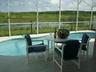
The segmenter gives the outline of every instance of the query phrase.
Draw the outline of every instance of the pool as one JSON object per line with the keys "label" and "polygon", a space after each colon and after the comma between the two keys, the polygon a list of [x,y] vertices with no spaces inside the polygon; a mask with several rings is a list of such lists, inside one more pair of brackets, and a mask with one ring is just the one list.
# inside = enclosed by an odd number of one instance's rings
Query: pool
{"label": "pool", "polygon": [[[12,39],[1,42],[0,43],[0,55],[14,56],[17,56],[26,55],[26,40],[23,38],[15,38],[17,39]],[[43,40],[44,40],[45,44],[47,44],[47,41],[43,39],[45,38],[42,37],[41,38],[37,38],[35,39],[35,38],[31,40]],[[32,44],[40,44],[42,42],[40,41],[38,42],[32,42]]]}
{"label": "pool", "polygon": [[71,32],[69,36],[70,40],[71,39],[81,40],[84,33],[86,33],[89,37],[90,38],[96,38],[96,32],[94,31],[85,31],[87,32],[83,31],[78,31],[74,32]]}
{"label": "pool", "polygon": [[[17,39],[12,39],[0,42],[0,55],[13,56],[19,56],[26,55],[26,43],[24,38],[15,38]],[[88,34],[90,38],[96,38],[96,32],[92,32],[94,31],[90,32],[89,31],[87,32],[83,32],[77,31],[79,32],[74,32],[70,33],[69,37],[70,39],[74,39],[81,40],[83,33],[87,33]],[[38,40],[36,39],[40,40],[44,40],[44,41],[47,46],[48,41],[46,40],[46,36],[42,37],[40,37],[32,39],[35,40],[35,39]],[[31,43],[34,44],[38,44],[39,42],[38,43],[36,42]],[[52,44],[49,44],[49,48],[51,45]]]}
{"label": "pool", "polygon": [[16,56],[25,55],[26,53],[25,43],[24,39],[11,39],[13,40],[9,40],[1,42],[0,43],[0,55],[5,55],[12,56]]}

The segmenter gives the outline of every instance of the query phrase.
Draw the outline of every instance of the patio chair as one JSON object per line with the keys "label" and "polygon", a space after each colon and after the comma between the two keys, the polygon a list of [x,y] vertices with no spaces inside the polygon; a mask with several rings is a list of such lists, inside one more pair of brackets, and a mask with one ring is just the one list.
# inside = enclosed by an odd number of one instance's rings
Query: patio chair
{"label": "patio chair", "polygon": [[88,45],[89,41],[89,37],[85,32],[82,37],[80,48],[81,48],[82,54],[89,56],[88,55],[88,47],[89,43]]}
{"label": "patio chair", "polygon": [[[56,64],[57,64],[60,69],[61,72],[62,72],[63,68],[63,62],[70,61],[74,62],[77,66],[79,70],[80,68],[80,57],[79,53],[80,49],[80,42],[77,40],[69,40],[65,41],[63,44],[62,42],[62,46],[58,48],[58,46],[55,47],[54,52],[55,56],[54,54],[54,59],[53,59]],[[56,56],[61,58],[60,59],[59,61],[57,57],[56,59]]]}
{"label": "patio chair", "polygon": [[35,54],[39,53],[43,53],[45,57],[45,61],[46,61],[48,56],[47,57],[48,53],[48,48],[46,44],[45,46],[43,40],[35,40],[35,42],[41,41],[42,43],[34,45],[32,45],[32,41],[30,35],[28,34],[25,35],[26,43],[26,49],[28,62],[29,64],[29,54],[32,53],[37,53]]}

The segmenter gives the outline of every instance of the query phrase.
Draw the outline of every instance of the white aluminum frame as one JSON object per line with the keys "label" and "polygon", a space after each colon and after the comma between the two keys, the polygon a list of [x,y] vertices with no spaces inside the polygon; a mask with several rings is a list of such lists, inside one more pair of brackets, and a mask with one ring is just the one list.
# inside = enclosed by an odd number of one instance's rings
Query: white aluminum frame
{"label": "white aluminum frame", "polygon": [[[64,60],[63,57],[64,51],[63,53],[65,44],[62,44],[62,48],[60,49],[59,50],[58,43],[54,45],[54,50],[53,53],[54,51],[53,55],[54,57],[53,58],[53,62],[55,62],[60,69],[60,72],[63,72],[63,64]],[[73,60],[69,60],[75,63],[77,66],[79,70],[80,68],[80,52],[81,48],[80,48],[78,53],[78,57],[77,61]],[[57,59],[56,61],[55,55],[55,48],[59,51],[61,55],[60,60],[60,64]]]}
{"label": "white aluminum frame", "polygon": [[[78,29],[79,19],[78,21],[79,15],[79,6],[81,2],[83,2],[87,4],[88,5],[86,2],[87,1],[81,0],[76,0],[77,2],[77,10],[76,23],[76,30],[75,28],[76,32]],[[9,3],[10,5],[10,0],[8,0],[8,24],[9,36],[11,36],[11,27],[10,16],[10,12],[9,7],[10,9]],[[38,28],[39,24],[39,19],[38,18],[39,14],[38,9],[39,5],[38,7],[39,1],[40,0],[37,0],[36,6],[37,12],[37,17],[36,15],[37,19],[36,17],[37,30],[37,35],[39,32],[39,26]],[[92,5],[89,7],[91,7],[90,20],[90,25],[89,29],[91,29],[93,20],[93,7],[94,9],[93,2],[95,1],[92,0]],[[59,27],[57,28],[60,28],[61,24],[61,1],[63,0],[59,0]]]}

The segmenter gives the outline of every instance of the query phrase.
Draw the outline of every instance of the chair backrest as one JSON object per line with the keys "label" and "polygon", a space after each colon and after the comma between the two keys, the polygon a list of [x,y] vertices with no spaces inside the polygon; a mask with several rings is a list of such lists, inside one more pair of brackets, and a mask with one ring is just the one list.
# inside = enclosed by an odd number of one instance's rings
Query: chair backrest
{"label": "chair backrest", "polygon": [[28,46],[32,46],[32,43],[31,38],[29,34],[26,34],[25,36],[26,42]]}
{"label": "chair backrest", "polygon": [[67,59],[65,60],[70,59],[75,59],[78,55],[79,50],[80,46],[80,42],[77,40],[69,40],[64,43],[65,44],[64,49],[64,54],[63,55],[64,59]]}
{"label": "chair backrest", "polygon": [[82,50],[86,50],[87,49],[86,46],[88,42],[89,37],[85,32],[82,37],[81,44],[81,48]]}

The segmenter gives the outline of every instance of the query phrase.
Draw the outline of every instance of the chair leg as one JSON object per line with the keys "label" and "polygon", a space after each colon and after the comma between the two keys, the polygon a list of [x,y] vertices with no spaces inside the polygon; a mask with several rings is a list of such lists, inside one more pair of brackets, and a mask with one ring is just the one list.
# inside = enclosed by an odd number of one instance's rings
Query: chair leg
{"label": "chair leg", "polygon": [[80,59],[76,60],[72,60],[72,62],[74,62],[77,66],[78,69],[80,69]]}
{"label": "chair leg", "polygon": [[55,61],[55,47],[53,47],[53,64]]}
{"label": "chair leg", "polygon": [[48,51],[46,51],[45,53],[44,51],[45,61],[46,62],[47,62],[48,56]]}
{"label": "chair leg", "polygon": [[63,72],[63,63],[61,63],[60,72]]}
{"label": "chair leg", "polygon": [[63,72],[63,70],[62,68],[60,72]]}
{"label": "chair leg", "polygon": [[29,55],[27,53],[27,62],[29,65]]}
{"label": "chair leg", "polygon": [[61,72],[63,71],[63,51],[61,54]]}
{"label": "chair leg", "polygon": [[78,65],[77,66],[79,70],[80,68],[80,58],[78,61]]}
{"label": "chair leg", "polygon": [[45,58],[46,63],[47,62],[49,54],[49,49],[50,48],[46,47]]}

